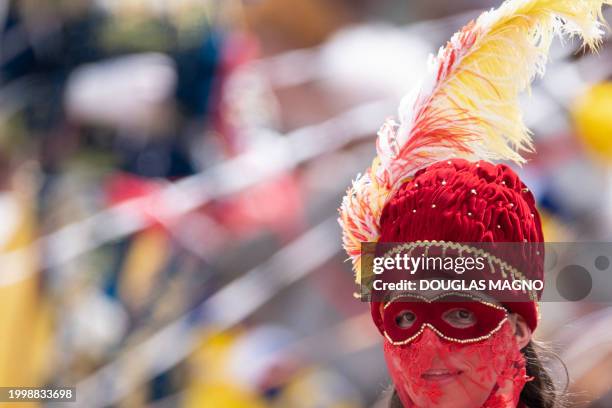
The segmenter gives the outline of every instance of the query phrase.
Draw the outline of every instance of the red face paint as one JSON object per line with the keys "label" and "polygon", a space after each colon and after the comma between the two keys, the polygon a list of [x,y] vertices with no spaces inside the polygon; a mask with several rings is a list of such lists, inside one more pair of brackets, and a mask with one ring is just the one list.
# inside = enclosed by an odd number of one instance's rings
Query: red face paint
{"label": "red face paint", "polygon": [[494,303],[467,298],[465,294],[446,293],[430,299],[401,297],[385,305],[378,305],[380,318],[375,320],[386,338],[384,348],[386,362],[397,393],[405,407],[502,408],[517,407],[520,393],[527,381],[524,356],[520,351],[507,313],[503,307]]}
{"label": "red face paint", "polygon": [[393,383],[405,408],[415,407],[426,408],[430,407],[477,408],[516,408],[520,393],[527,380],[525,368],[525,360],[516,343],[510,323],[506,321],[499,331],[482,342],[469,344],[460,344],[443,340],[434,332],[428,328],[412,343],[402,346],[396,346],[386,341],[384,347],[385,357]]}

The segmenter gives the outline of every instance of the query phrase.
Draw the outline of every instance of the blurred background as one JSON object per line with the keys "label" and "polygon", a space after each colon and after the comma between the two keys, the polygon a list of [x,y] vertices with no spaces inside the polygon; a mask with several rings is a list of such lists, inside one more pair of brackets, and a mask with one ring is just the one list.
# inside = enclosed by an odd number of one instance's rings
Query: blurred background
{"label": "blurred background", "polygon": [[[374,134],[385,118],[395,114],[400,97],[414,86],[425,70],[427,57],[481,10],[500,4],[492,0],[0,0],[0,341],[0,386],[77,386],[77,407],[371,407],[389,385],[377,331],[370,321],[367,305],[356,300],[351,268],[341,250],[336,208],[351,179],[368,166],[374,154]],[[536,81],[531,96],[524,99],[526,121],[534,133],[538,154],[519,172],[538,197],[548,241],[612,241],[612,46],[607,39],[598,56],[586,53],[569,40],[565,47],[555,42],[546,78]],[[539,334],[564,360],[572,377],[569,384],[559,363],[549,361],[576,407],[612,407],[612,309],[609,305],[545,303]]]}

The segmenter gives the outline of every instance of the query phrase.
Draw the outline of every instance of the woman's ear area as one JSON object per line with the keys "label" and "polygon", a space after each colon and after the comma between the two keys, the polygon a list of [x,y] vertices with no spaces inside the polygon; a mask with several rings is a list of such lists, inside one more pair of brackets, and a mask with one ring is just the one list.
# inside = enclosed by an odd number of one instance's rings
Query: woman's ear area
{"label": "woman's ear area", "polygon": [[532,332],[525,320],[522,316],[516,313],[510,313],[508,318],[512,325],[517,343],[520,349],[523,349],[531,340],[532,336]]}

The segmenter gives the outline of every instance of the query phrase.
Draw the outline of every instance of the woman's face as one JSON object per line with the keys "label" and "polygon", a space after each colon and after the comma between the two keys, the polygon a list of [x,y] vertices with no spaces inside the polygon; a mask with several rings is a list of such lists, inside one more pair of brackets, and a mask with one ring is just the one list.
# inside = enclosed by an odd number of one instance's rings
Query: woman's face
{"label": "woman's face", "polygon": [[[498,332],[481,342],[466,344],[446,341],[427,326],[414,342],[399,346],[386,341],[384,349],[386,361],[397,392],[405,407],[414,406],[424,408],[432,407],[475,408],[490,405],[516,407],[518,396],[524,384],[525,374],[525,360],[520,350],[529,340],[530,334],[526,326],[517,329],[517,319],[517,315],[511,315]],[[455,323],[467,325],[474,322],[474,317],[465,312],[455,314]],[[411,316],[399,318],[398,324],[409,324]],[[525,342],[524,333],[529,335]]]}

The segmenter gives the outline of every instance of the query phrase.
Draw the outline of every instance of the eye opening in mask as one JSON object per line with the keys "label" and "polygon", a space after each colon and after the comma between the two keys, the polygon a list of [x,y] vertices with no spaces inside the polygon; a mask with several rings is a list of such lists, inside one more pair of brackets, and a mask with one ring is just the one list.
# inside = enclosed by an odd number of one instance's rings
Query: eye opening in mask
{"label": "eye opening in mask", "polygon": [[474,313],[468,309],[462,308],[454,308],[447,311],[442,315],[442,319],[447,323],[455,328],[462,329],[471,327],[477,324],[478,320]]}
{"label": "eye opening in mask", "polygon": [[417,317],[415,313],[410,310],[406,309],[401,311],[397,314],[395,318],[395,322],[399,328],[405,329],[412,327],[416,321]]}

